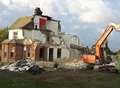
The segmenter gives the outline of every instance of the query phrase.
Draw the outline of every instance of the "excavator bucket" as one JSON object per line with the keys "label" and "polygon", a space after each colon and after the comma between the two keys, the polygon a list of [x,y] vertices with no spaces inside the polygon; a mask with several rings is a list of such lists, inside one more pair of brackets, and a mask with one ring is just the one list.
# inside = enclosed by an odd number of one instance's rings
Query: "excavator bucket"
{"label": "excavator bucket", "polygon": [[94,55],[84,55],[82,56],[81,57],[81,61],[82,59],[85,63],[90,64],[95,64],[96,62],[96,56]]}

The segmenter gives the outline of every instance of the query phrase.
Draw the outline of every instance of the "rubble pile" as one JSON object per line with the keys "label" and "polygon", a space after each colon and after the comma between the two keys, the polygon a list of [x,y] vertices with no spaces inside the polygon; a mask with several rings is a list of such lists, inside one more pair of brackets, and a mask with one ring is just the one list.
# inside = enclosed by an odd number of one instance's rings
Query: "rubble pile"
{"label": "rubble pile", "polygon": [[40,73],[44,71],[45,70],[41,68],[32,61],[33,60],[27,59],[22,59],[14,63],[0,67],[0,70],[6,70],[16,72],[30,72],[34,74],[36,73]]}
{"label": "rubble pile", "polygon": [[39,66],[45,68],[53,68],[53,67],[55,63],[54,62],[44,61],[36,61],[38,62],[34,62]]}
{"label": "rubble pile", "polygon": [[84,61],[77,59],[73,59],[75,60],[64,61],[66,62],[62,63],[62,68],[69,69],[85,69],[87,66],[87,64],[83,62]]}
{"label": "rubble pile", "polygon": [[55,62],[43,61],[39,61],[35,62],[37,65],[45,69],[45,71],[50,72],[57,70],[55,66]]}

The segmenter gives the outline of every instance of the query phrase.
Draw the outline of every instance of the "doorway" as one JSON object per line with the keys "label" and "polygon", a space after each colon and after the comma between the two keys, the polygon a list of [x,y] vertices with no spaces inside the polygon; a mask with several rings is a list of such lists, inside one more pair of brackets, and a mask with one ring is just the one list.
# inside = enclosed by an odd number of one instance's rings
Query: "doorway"
{"label": "doorway", "polygon": [[39,56],[40,60],[43,60],[44,58],[44,48],[40,48],[39,51]]}
{"label": "doorway", "polygon": [[49,48],[49,61],[53,61],[53,53],[54,49],[53,48]]}

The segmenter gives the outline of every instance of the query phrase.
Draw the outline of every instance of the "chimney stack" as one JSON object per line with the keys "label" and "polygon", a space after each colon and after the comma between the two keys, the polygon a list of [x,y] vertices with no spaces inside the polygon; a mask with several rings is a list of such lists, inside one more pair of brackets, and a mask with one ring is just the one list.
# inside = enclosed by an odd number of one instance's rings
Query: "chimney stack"
{"label": "chimney stack", "polygon": [[36,7],[34,11],[34,16],[37,15],[37,16],[41,16],[43,12],[41,10],[39,7]]}

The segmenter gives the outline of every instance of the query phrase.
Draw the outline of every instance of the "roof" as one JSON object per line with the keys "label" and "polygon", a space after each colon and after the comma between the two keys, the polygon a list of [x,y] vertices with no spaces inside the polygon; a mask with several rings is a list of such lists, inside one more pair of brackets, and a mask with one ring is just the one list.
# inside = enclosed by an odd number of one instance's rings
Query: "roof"
{"label": "roof", "polygon": [[8,28],[13,29],[24,28],[24,27],[32,22],[32,20],[33,16],[23,16],[25,17],[21,17],[16,20],[15,23],[14,23]]}
{"label": "roof", "polygon": [[[19,18],[8,28],[11,29],[34,29],[34,24],[33,20],[34,16],[24,16]],[[42,17],[46,17],[48,20],[55,21],[59,22],[59,20],[57,20],[51,19],[53,18],[48,16],[42,15]]]}

